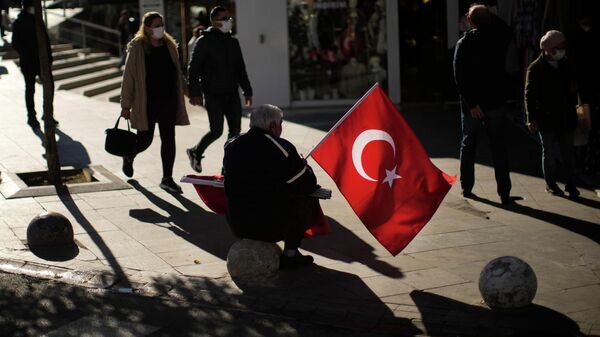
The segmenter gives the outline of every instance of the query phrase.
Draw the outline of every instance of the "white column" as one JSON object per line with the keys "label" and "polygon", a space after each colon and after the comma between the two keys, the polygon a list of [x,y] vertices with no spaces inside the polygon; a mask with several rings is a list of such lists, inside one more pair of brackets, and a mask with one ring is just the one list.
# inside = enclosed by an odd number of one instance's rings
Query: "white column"
{"label": "white column", "polygon": [[245,59],[246,67],[254,93],[253,101],[255,105],[268,103],[277,105],[281,107],[288,107],[290,103],[290,82],[287,21],[287,1],[281,0],[245,0],[236,2],[236,16],[235,20],[237,35]]}
{"label": "white column", "polygon": [[386,3],[387,37],[388,59],[388,94],[390,98],[394,103],[399,104],[401,100],[400,71],[400,49],[399,45],[400,43],[398,11],[398,0],[387,0]]}
{"label": "white column", "polygon": [[454,48],[455,45],[459,38],[459,5],[458,1],[446,1],[447,25],[447,48],[450,49]]}

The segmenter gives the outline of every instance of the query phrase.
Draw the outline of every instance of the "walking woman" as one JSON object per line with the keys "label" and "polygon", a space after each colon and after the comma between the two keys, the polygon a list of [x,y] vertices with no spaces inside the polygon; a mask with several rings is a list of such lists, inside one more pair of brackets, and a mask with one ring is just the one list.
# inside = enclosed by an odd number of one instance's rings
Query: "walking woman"
{"label": "walking woman", "polygon": [[[148,12],[144,16],[138,31],[128,46],[128,54],[125,65],[121,94],[121,116],[130,120],[133,128],[137,129],[137,154],[145,150],[152,144],[155,126],[158,123],[161,141],[161,154],[163,174],[160,187],[171,193],[181,193],[181,187],[175,183],[172,177],[176,149],[175,140],[175,125],[190,125],[184,101],[183,78],[180,70],[177,43],[171,35],[165,33],[163,16],[157,12]],[[133,177],[133,157],[123,157],[123,171],[126,176]]]}

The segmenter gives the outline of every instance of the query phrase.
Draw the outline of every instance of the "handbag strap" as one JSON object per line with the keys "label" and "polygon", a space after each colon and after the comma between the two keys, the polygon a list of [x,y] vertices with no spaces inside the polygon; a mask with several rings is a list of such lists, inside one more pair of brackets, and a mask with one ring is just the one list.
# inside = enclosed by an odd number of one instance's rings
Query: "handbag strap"
{"label": "handbag strap", "polygon": [[[121,116],[119,116],[117,120],[114,128],[117,129],[118,129],[118,126],[121,118],[124,118]],[[128,119],[126,119],[127,126],[127,130],[130,131],[130,123]]]}

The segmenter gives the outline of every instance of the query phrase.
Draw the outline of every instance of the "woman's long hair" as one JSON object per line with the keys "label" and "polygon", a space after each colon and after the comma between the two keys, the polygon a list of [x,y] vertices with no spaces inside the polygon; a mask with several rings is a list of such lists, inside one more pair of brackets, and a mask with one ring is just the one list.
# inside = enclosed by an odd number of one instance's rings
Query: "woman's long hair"
{"label": "woman's long hair", "polygon": [[[142,21],[139,28],[134,37],[130,42],[128,46],[130,47],[136,41],[143,40],[145,46],[149,46],[151,38],[146,32],[144,28],[149,27],[156,18],[160,18],[164,23],[164,18],[160,13],[153,11],[144,14]],[[163,39],[166,43],[171,45],[176,49],[179,47],[175,39],[169,34],[165,31]]]}

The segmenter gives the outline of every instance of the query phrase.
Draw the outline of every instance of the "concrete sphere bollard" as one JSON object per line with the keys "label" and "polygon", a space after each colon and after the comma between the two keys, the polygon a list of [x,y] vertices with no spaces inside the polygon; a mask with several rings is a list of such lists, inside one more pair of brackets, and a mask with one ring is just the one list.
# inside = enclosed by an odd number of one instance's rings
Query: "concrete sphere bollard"
{"label": "concrete sphere bollard", "polygon": [[61,246],[74,245],[74,235],[73,228],[70,222],[66,217],[59,213],[53,212],[43,212],[33,218],[29,224],[27,230],[27,241],[29,246],[34,248],[39,247]]}
{"label": "concrete sphere bollard", "polygon": [[532,268],[525,262],[517,257],[509,256],[503,256],[491,260],[484,268],[481,272],[479,280],[479,290],[486,304],[493,309],[515,309],[527,306],[533,301],[537,290],[537,278]]}
{"label": "concrete sphere bollard", "polygon": [[245,283],[254,283],[263,281],[274,275],[279,268],[279,258],[281,251],[279,247],[274,243],[245,239],[241,239],[233,244],[229,251],[227,258],[227,268],[230,275],[234,281],[239,281]]}

